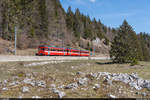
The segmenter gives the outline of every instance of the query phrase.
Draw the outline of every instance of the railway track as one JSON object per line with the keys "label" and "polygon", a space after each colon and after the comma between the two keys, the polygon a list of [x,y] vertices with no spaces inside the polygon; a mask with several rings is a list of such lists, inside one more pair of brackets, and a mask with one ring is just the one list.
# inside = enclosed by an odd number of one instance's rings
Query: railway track
{"label": "railway track", "polygon": [[57,60],[87,60],[91,59],[92,60],[108,60],[111,58],[107,57],[77,57],[63,56],[7,56],[4,55],[0,56],[0,62],[8,62],[23,61],[42,61]]}

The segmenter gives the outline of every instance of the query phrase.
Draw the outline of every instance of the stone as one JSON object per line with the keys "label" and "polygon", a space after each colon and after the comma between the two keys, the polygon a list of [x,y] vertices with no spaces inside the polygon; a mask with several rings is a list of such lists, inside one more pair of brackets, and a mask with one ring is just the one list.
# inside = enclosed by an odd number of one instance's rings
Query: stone
{"label": "stone", "polygon": [[70,83],[72,84],[68,84],[65,88],[66,89],[74,89],[78,88],[78,84],[76,83]]}
{"label": "stone", "polygon": [[61,98],[65,96],[66,95],[65,92],[61,92],[61,90],[58,94],[59,98]]}
{"label": "stone", "polygon": [[88,78],[80,78],[78,82],[79,85],[87,85],[88,83]]}
{"label": "stone", "polygon": [[36,96],[32,96],[32,98],[40,98],[42,97]]}
{"label": "stone", "polygon": [[28,92],[29,92],[29,88],[25,86],[23,88],[22,86],[22,91],[23,93]]}
{"label": "stone", "polygon": [[20,98],[24,98],[21,96],[17,97]]}
{"label": "stone", "polygon": [[86,91],[88,88],[82,88],[80,89]]}
{"label": "stone", "polygon": [[1,89],[4,91],[7,91],[8,89],[9,88],[5,87]]}
{"label": "stone", "polygon": [[135,79],[138,79],[139,78],[137,74],[138,73],[131,73],[133,74],[129,75]]}
{"label": "stone", "polygon": [[33,79],[25,78],[23,81],[24,83],[29,84],[33,86],[35,86],[35,81],[31,80]]}
{"label": "stone", "polygon": [[144,83],[144,80],[141,78],[140,77],[137,81],[137,85],[143,87]]}
{"label": "stone", "polygon": [[109,94],[109,97],[111,98],[115,98],[117,97],[111,94]]}
{"label": "stone", "polygon": [[71,66],[72,69],[74,69],[74,66]]}
{"label": "stone", "polygon": [[63,89],[65,86],[66,85],[62,85],[57,87],[60,89]]}
{"label": "stone", "polygon": [[140,94],[143,96],[146,97],[147,95],[148,94],[144,92]]}
{"label": "stone", "polygon": [[129,83],[130,86],[135,88],[136,90],[140,90],[143,89],[139,86],[138,86],[136,81],[132,82]]}
{"label": "stone", "polygon": [[84,75],[85,73],[79,71],[75,74],[80,75]]}
{"label": "stone", "polygon": [[15,81],[11,83],[9,83],[9,86],[15,86],[21,83],[19,81]]}
{"label": "stone", "polygon": [[36,85],[40,87],[46,88],[46,82],[42,80],[38,81],[36,81]]}
{"label": "stone", "polygon": [[143,87],[144,88],[148,88],[146,89],[150,90],[150,81],[146,80],[144,80]]}
{"label": "stone", "polygon": [[53,93],[54,93],[58,94],[59,98],[61,98],[65,96],[66,95],[65,92],[60,91],[55,88],[52,89]]}
{"label": "stone", "polygon": [[112,85],[112,80],[108,79],[106,79],[102,82],[109,84],[110,85]]}
{"label": "stone", "polygon": [[99,84],[95,84],[93,88],[95,90],[99,89],[100,87],[100,85]]}
{"label": "stone", "polygon": [[95,78],[96,78],[98,74],[96,73],[92,74],[94,73],[90,73],[91,76]]}
{"label": "stone", "polygon": [[8,83],[8,80],[4,80],[3,84],[4,82],[5,84]]}

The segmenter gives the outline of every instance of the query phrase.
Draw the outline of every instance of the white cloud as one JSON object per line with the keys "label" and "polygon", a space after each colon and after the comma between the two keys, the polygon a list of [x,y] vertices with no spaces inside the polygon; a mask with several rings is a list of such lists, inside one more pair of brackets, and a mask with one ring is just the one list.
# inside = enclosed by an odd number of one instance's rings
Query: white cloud
{"label": "white cloud", "polygon": [[96,0],[89,0],[89,1],[94,3]]}

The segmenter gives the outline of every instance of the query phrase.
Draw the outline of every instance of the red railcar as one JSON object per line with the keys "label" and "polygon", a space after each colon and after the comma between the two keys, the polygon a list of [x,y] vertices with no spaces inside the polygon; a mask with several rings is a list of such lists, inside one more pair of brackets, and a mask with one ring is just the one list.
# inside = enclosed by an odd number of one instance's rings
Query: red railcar
{"label": "red railcar", "polygon": [[38,49],[38,53],[36,53],[36,55],[43,56],[90,56],[90,52],[88,51],[75,49],[69,48],[56,47],[46,46],[39,46]]}

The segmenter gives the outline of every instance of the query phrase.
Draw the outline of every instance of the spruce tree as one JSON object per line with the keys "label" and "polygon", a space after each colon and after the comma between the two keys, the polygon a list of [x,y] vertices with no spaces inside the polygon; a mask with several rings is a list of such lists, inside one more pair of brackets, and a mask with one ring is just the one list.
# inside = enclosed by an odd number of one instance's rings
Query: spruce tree
{"label": "spruce tree", "polygon": [[110,57],[112,58],[113,62],[120,63],[127,63],[132,62],[138,59],[139,55],[138,54],[138,50],[139,46],[138,46],[136,34],[133,30],[131,26],[130,26],[126,20],[125,19],[122,25],[121,25],[117,34],[115,37],[113,42],[112,43],[110,53]]}

